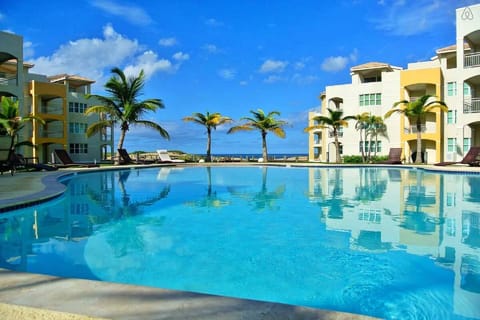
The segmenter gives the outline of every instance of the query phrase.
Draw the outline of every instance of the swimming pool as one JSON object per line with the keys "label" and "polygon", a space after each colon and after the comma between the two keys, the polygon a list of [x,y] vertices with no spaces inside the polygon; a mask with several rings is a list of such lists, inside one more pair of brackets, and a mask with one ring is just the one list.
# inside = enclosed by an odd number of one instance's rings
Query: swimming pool
{"label": "swimming pool", "polygon": [[392,319],[480,319],[480,175],[440,174],[419,170],[371,167],[347,168],[283,168],[262,166],[258,167],[209,167],[183,168],[169,167],[98,172],[74,175],[64,180],[67,190],[63,196],[44,204],[5,213],[0,216],[0,268],[64,276],[143,285],[292,304],[351,312]]}

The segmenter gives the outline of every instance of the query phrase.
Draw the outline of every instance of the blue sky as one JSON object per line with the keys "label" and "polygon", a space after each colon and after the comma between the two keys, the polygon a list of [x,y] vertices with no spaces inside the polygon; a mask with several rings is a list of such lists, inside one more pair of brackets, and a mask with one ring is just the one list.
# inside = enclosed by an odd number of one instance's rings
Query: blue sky
{"label": "blue sky", "polygon": [[[24,60],[36,64],[31,72],[52,75],[61,73],[76,74],[96,80],[93,93],[104,94],[103,87],[113,67],[120,67],[128,74],[137,74],[143,68],[148,78],[142,98],[161,98],[167,108],[145,117],[161,124],[171,135],[170,142],[158,137],[155,132],[141,128],[132,129],[126,136],[125,147],[129,150],[179,149],[191,153],[205,153],[206,135],[203,127],[180,120],[194,112],[219,112],[236,120],[250,115],[249,111],[261,108],[267,112],[275,110],[281,112],[281,119],[288,121],[285,140],[268,134],[269,153],[307,153],[308,137],[303,131],[307,124],[307,112],[319,109],[318,95],[329,85],[350,83],[350,67],[372,61],[384,62],[405,68],[409,62],[429,60],[435,54],[435,50],[455,43],[455,8],[479,2],[466,0],[376,0],[335,1],[301,0],[297,1],[275,0],[214,1],[210,0],[150,1],[98,0],[70,1],[56,0],[42,1],[10,1],[7,6],[0,6],[0,29],[24,36]],[[228,127],[220,127],[213,133],[212,153],[261,153],[260,132],[243,132],[227,135]]]}

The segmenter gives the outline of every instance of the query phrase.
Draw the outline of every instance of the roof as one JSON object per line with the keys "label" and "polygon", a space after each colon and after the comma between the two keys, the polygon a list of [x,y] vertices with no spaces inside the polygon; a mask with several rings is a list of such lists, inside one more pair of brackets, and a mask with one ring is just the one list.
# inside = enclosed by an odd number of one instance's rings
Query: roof
{"label": "roof", "polygon": [[66,80],[70,82],[73,82],[87,84],[95,83],[95,81],[87,78],[76,75],[62,74],[57,74],[59,75],[48,76],[47,79],[51,82],[56,82]]}
{"label": "roof", "polygon": [[393,71],[393,69],[401,69],[401,68],[393,66],[389,64],[380,62],[369,62],[359,65],[355,66],[350,69],[351,72],[367,70],[378,69],[386,69],[390,71]]}
{"label": "roof", "polygon": [[[17,63],[18,62],[14,59],[12,59],[5,61],[4,64],[9,65],[16,65]],[[27,68],[31,68],[35,65],[34,64],[27,62],[23,62],[23,66]]]}
{"label": "roof", "polygon": [[[437,54],[442,54],[447,53],[456,52],[457,48],[457,47],[456,44],[452,45],[438,49],[436,51]],[[464,50],[470,50],[470,47],[468,43],[464,43]]]}

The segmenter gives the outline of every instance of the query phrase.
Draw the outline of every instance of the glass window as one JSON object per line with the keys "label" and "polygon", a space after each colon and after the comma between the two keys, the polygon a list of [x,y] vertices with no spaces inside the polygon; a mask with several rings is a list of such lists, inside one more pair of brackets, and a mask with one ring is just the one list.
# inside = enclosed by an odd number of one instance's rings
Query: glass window
{"label": "glass window", "polygon": [[456,82],[448,82],[447,85],[447,95],[450,96],[456,96],[457,94],[457,89]]}
{"label": "glass window", "polygon": [[450,152],[455,152],[456,140],[456,138],[448,138],[447,143],[447,151]]}
{"label": "glass window", "polygon": [[363,141],[360,141],[359,144],[359,152],[362,152],[363,148]]}
{"label": "glass window", "polygon": [[455,124],[457,121],[457,110],[449,110],[447,114],[447,123],[450,124]]}
{"label": "glass window", "polygon": [[381,141],[377,141],[377,152],[381,152],[382,146]]}
{"label": "glass window", "polygon": [[463,141],[463,153],[466,154],[469,150],[471,146],[471,138],[464,138]]}
{"label": "glass window", "polygon": [[360,106],[364,106],[364,95],[359,95],[359,104]]}
{"label": "glass window", "polygon": [[468,83],[464,82],[464,96],[470,96],[471,94],[471,89]]}
{"label": "glass window", "polygon": [[377,93],[376,96],[376,105],[381,105],[381,93]]}

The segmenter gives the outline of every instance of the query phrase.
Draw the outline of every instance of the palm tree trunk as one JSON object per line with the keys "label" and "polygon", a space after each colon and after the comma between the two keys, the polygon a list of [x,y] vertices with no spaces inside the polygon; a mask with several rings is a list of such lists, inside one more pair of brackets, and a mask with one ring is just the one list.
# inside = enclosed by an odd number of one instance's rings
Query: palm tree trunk
{"label": "palm tree trunk", "polygon": [[120,164],[120,155],[118,151],[118,149],[122,149],[126,134],[126,130],[121,129],[119,140],[117,147],[117,151],[115,152],[116,156],[114,158],[114,164],[116,165]]}
{"label": "palm tree trunk", "polygon": [[340,163],[340,149],[338,137],[338,132],[336,128],[333,129],[334,137],[334,141],[336,149],[336,163]]}
{"label": "palm tree trunk", "polygon": [[360,145],[362,146],[361,148],[362,162],[365,163],[365,158],[364,147],[363,134],[362,130],[364,129],[361,129],[360,132]]}
{"label": "palm tree trunk", "polygon": [[422,149],[422,147],[421,142],[422,144],[421,137],[421,124],[420,120],[417,120],[416,126],[417,128],[417,140],[416,155],[415,164],[421,164],[422,162],[421,155]]}
{"label": "palm tree trunk", "polygon": [[266,131],[262,131],[262,156],[265,162],[269,161],[268,160],[267,146],[266,139],[267,133]]}
{"label": "palm tree trunk", "polygon": [[212,161],[211,156],[211,129],[209,126],[207,129],[207,145],[206,156],[206,160],[207,162],[211,162]]}

